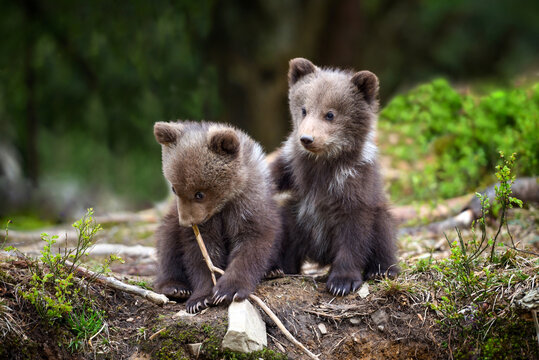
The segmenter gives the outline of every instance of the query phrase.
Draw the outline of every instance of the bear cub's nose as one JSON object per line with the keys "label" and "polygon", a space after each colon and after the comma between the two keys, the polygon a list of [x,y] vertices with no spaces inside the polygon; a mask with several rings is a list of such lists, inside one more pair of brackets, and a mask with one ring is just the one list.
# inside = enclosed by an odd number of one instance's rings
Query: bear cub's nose
{"label": "bear cub's nose", "polygon": [[302,135],[300,138],[300,140],[304,146],[311,145],[313,143],[314,139],[312,136],[308,135]]}

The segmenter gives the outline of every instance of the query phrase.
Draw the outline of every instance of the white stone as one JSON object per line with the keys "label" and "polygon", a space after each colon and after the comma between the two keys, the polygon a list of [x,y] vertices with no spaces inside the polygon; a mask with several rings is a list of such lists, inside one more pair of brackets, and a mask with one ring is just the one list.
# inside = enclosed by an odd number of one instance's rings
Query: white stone
{"label": "white stone", "polygon": [[389,320],[389,316],[387,314],[383,309],[380,309],[375,312],[371,314],[371,318],[376,325],[382,325],[386,324]]}
{"label": "white stone", "polygon": [[172,317],[173,319],[190,318],[195,316],[198,314],[192,314],[188,313],[184,310],[180,310],[179,312],[175,313]]}
{"label": "white stone", "polygon": [[319,325],[318,323],[318,328],[320,332],[322,335],[326,335],[327,333],[327,329],[325,325],[326,324],[321,323]]}
{"label": "white stone", "polygon": [[191,344],[188,344],[188,349],[190,353],[190,354],[196,358],[200,355],[200,351],[201,349],[202,343],[195,343]]}
{"label": "white stone", "polygon": [[258,311],[248,300],[238,302],[232,302],[228,309],[228,321],[229,323],[227,332],[223,338],[222,347],[229,350],[246,353],[262,350],[267,344],[266,326]]}
{"label": "white stone", "polygon": [[365,298],[370,294],[369,289],[369,285],[365,282],[358,291],[357,293],[361,298]]}

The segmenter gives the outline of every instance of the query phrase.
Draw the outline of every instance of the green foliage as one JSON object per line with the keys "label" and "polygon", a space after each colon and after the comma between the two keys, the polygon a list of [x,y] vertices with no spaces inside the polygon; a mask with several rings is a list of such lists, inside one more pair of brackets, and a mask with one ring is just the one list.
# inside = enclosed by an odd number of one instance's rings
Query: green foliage
{"label": "green foliage", "polygon": [[152,290],[152,288],[150,284],[147,281],[143,280],[128,280],[128,283],[132,285],[135,285],[141,288],[149,290]]}
{"label": "green foliage", "polygon": [[422,200],[453,197],[474,190],[479,186],[490,180],[489,174],[493,172],[497,159],[498,150],[518,152],[521,156],[515,168],[520,175],[536,175],[539,168],[539,137],[537,137],[539,118],[539,83],[528,87],[494,91],[488,95],[480,97],[467,93],[462,94],[453,89],[445,79],[437,79],[393,99],[381,113],[380,126],[387,132],[397,136],[399,143],[387,145],[385,152],[392,156],[397,166],[404,161],[411,170],[406,175],[392,182],[389,187],[392,197],[400,201],[413,199]]}
{"label": "green foliage", "polygon": [[[26,259],[31,273],[31,277],[27,289],[22,291],[22,296],[33,305],[39,315],[51,325],[57,324],[67,326],[74,336],[69,345],[69,349],[77,351],[84,347],[88,340],[99,332],[105,324],[103,311],[97,310],[93,300],[83,293],[82,288],[75,279],[75,272],[83,257],[87,256],[89,249],[95,242],[95,235],[103,228],[93,220],[93,209],[88,209],[87,213],[72,225],[78,232],[77,242],[73,250],[65,248],[63,252],[53,252],[53,247],[57,242],[58,236],[50,236],[44,232],[41,237],[45,244],[41,253],[41,257],[37,260]],[[118,260],[123,261],[118,256],[111,256],[105,263],[100,273],[105,272],[112,261]],[[90,283],[94,280],[89,278]]]}
{"label": "green foliage", "polygon": [[74,336],[68,345],[68,348],[74,352],[84,348],[84,344],[92,337],[100,331],[104,325],[104,313],[101,311],[95,310],[91,308],[83,308],[79,311],[71,313],[66,317],[67,324]]}
{"label": "green foliage", "polygon": [[51,323],[62,318],[73,310],[73,300],[78,297],[79,289],[75,287],[73,282],[75,267],[80,264],[81,258],[86,255],[89,248],[93,243],[94,236],[102,227],[93,221],[93,209],[88,209],[87,214],[81,219],[75,222],[72,226],[78,230],[78,240],[74,249],[66,250],[62,253],[53,253],[52,248],[59,236],[50,236],[45,233],[41,233],[41,238],[45,243],[40,260],[44,267],[39,262],[35,262],[29,267],[31,271],[30,290],[23,292],[24,298],[30,301],[35,307],[40,316],[46,319]]}
{"label": "green foliage", "polygon": [[[82,4],[63,0],[52,7],[43,3],[9,3],[3,9],[0,28],[15,35],[0,45],[0,123],[3,129],[1,137],[20,151],[27,175],[32,162],[37,163],[42,181],[60,181],[79,182],[93,193],[114,193],[131,203],[149,202],[166,194],[160,174],[160,149],[152,135],[153,122],[166,120],[215,118],[219,108],[217,93],[218,81],[215,66],[205,61],[209,48],[206,44],[212,20],[213,0],[196,2],[181,0],[172,2],[131,2],[123,4],[96,3]],[[27,120],[29,110],[36,113],[35,124]],[[31,145],[36,147],[36,159],[26,151]],[[33,82],[25,81],[29,77],[35,78]]]}
{"label": "green foliage", "polygon": [[[490,207],[488,199],[480,194],[482,209],[482,217],[477,221],[482,234],[477,237],[472,224],[472,237],[467,242],[457,228],[457,239],[450,244],[450,258],[435,262],[424,262],[416,264],[415,273],[431,271],[436,275],[433,284],[434,291],[441,294],[441,301],[431,303],[431,307],[443,317],[441,324],[449,333],[456,358],[478,357],[483,358],[502,358],[504,353],[511,352],[517,354],[521,353],[520,343],[524,332],[531,338],[534,328],[523,321],[500,292],[527,280],[530,276],[521,270],[516,260],[516,252],[523,252],[515,247],[506,222],[506,210],[514,204],[521,206],[521,202],[511,197],[511,185],[514,179],[512,169],[515,158],[514,153],[508,160],[501,152],[501,164],[496,166],[496,175],[500,182],[500,186],[496,187],[496,196],[493,205],[499,208],[499,224],[495,235],[488,237],[485,223]],[[506,246],[500,243],[499,234],[504,225],[511,240],[511,246]],[[502,249],[501,255],[497,249]],[[490,253],[485,250],[490,249]]]}
{"label": "green foliage", "polygon": [[50,226],[54,225],[53,222],[41,219],[39,216],[31,213],[25,214],[14,214],[9,216],[9,219],[0,217],[0,224],[4,224],[9,221],[9,227],[13,230],[35,230],[44,228]]}

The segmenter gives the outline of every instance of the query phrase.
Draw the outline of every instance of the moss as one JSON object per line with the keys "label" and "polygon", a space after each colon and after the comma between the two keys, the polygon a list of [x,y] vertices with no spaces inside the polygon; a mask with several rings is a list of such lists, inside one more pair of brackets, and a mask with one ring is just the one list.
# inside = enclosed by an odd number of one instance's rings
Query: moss
{"label": "moss", "polygon": [[256,360],[260,359],[269,360],[285,360],[289,358],[285,355],[268,349],[262,349],[264,350],[254,352],[247,354],[239,353],[226,350],[220,353],[219,357],[215,358],[210,359],[219,359],[242,360]]}
{"label": "moss", "polygon": [[512,319],[495,320],[491,328],[485,333],[471,327],[462,332],[457,341],[455,356],[456,359],[467,359],[471,358],[486,359],[506,359],[510,353],[512,358],[539,358],[539,352],[535,338],[535,330],[532,322],[526,321],[516,316]]}
{"label": "moss", "polygon": [[173,325],[159,335],[157,343],[155,340],[142,343],[141,350],[152,355],[153,359],[163,360],[176,359],[184,359],[189,358],[189,353],[186,347],[187,344],[202,343],[201,352],[198,359],[205,360],[231,359],[236,360],[256,360],[260,359],[271,360],[275,360],[288,359],[285,355],[266,349],[248,354],[239,353],[221,349],[221,343],[227,327],[226,321],[215,324],[208,324],[192,325],[181,322]]}

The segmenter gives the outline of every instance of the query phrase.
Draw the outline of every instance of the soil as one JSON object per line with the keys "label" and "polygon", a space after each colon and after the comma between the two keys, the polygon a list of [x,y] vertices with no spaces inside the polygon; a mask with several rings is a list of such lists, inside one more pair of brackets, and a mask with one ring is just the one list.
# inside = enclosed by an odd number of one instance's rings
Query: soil
{"label": "soil", "polygon": [[[27,287],[30,276],[26,262],[4,253],[0,258],[0,297],[5,309],[0,309],[0,358],[15,359],[84,359],[97,358],[120,359],[196,359],[241,359],[240,355],[220,351],[219,345],[227,327],[227,310],[225,306],[212,307],[195,316],[186,316],[183,302],[158,306],[139,297],[111,289],[97,283],[88,284],[88,293],[105,312],[106,325],[99,334],[77,351],[67,348],[73,335],[66,327],[60,324],[51,325],[41,320],[34,307],[21,297],[20,290]],[[326,292],[324,270],[311,267],[305,268],[306,276],[291,276],[263,281],[254,293],[265,301],[297,339],[322,359],[446,359],[451,357],[446,334],[442,331],[437,313],[427,305],[428,300],[399,288],[392,288],[375,281],[368,281],[368,296],[360,292],[336,298]],[[401,261],[405,264],[427,256],[442,258],[448,255],[448,246],[443,234],[425,234],[401,237],[399,241]],[[112,267],[114,276],[121,280],[150,284],[155,272],[155,259],[144,257],[129,257],[124,263]],[[277,358],[304,359],[308,358],[287,340],[267,316],[262,313],[267,326],[269,350],[250,358],[272,359]],[[538,243],[537,210],[532,208],[512,213],[510,225],[516,239],[525,239],[534,247]],[[122,233],[123,238],[136,243],[138,238],[125,235],[149,224],[127,222],[105,225],[105,233]],[[203,343],[197,357],[190,344]],[[151,242],[147,237],[141,241],[148,246]],[[428,284],[429,278],[417,279]],[[100,261],[92,258],[89,263]],[[43,243],[35,243],[36,249]],[[6,324],[12,327],[6,331]],[[27,249],[32,244],[24,244]]]}
{"label": "soil", "polygon": [[[373,292],[363,299],[358,294],[336,299],[326,292],[324,282],[310,277],[286,277],[262,282],[256,292],[278,316],[289,330],[306,346],[322,358],[341,359],[432,359],[444,354],[433,314],[420,309],[420,304],[414,305],[404,295]],[[91,284],[92,295],[106,313],[108,332],[95,340],[80,353],[73,353],[66,347],[70,334],[55,326],[51,326],[41,321],[34,308],[17,295],[17,285],[29,279],[25,261],[5,261],[0,266],[3,280],[0,284],[0,292],[5,303],[12,311],[15,322],[24,333],[24,338],[4,339],[3,357],[15,359],[33,358],[49,359],[72,358],[111,358],[116,359],[154,357],[162,357],[159,351],[167,340],[178,336],[183,355],[189,356],[187,344],[193,342],[204,342],[206,334],[197,330],[202,326],[210,327],[218,338],[222,338],[226,329],[227,311],[225,306],[213,307],[193,317],[176,317],[177,312],[184,313],[184,303],[168,304],[161,307],[133,295],[106,288],[99,284]],[[268,348],[277,352],[283,352],[293,359],[307,358],[290,343],[264,313],[268,334]],[[173,329],[175,334],[161,333],[149,340],[151,336],[163,329]],[[181,335],[196,329],[192,339]],[[213,358],[203,350],[200,359]],[[323,323],[327,333],[322,335],[320,327]],[[370,289],[376,288],[376,284],[371,284]]]}

